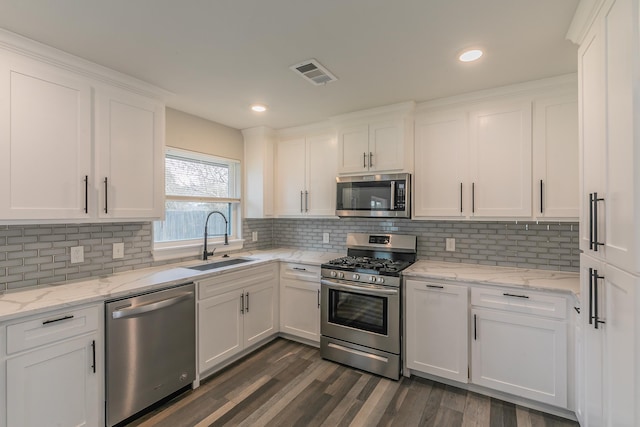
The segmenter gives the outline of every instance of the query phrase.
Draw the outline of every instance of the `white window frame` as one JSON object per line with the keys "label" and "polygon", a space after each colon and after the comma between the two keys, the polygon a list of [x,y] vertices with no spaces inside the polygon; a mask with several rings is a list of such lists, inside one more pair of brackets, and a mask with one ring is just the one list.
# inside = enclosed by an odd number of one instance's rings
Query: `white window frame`
{"label": "white window frame", "polygon": [[[236,197],[230,198],[175,196],[165,196],[165,202],[170,200],[202,202],[227,203],[232,203],[230,223],[232,227],[229,237],[229,245],[224,245],[224,238],[220,236],[210,236],[207,240],[208,250],[215,250],[216,255],[242,249],[244,241],[242,237],[241,174],[241,161],[166,146],[165,153],[165,160],[167,155],[174,155],[182,157],[210,162],[223,163],[233,165],[230,169],[230,178]],[[153,258],[157,261],[202,256],[203,251],[204,223],[203,226],[203,238],[166,242],[156,242],[153,236]]]}

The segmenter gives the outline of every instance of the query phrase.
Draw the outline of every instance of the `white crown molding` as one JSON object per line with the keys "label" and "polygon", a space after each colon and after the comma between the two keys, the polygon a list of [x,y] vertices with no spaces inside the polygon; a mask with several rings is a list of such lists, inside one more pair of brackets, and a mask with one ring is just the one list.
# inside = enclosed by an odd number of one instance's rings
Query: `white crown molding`
{"label": "white crown molding", "polygon": [[590,28],[605,0],[580,0],[580,1],[566,35],[567,39],[578,45],[580,45],[583,41],[589,28]]}
{"label": "white crown molding", "polygon": [[169,91],[133,77],[89,61],[55,48],[33,40],[0,28],[0,49],[12,52],[74,73],[98,82],[114,86],[149,97],[163,100],[175,94]]}
{"label": "white crown molding", "polygon": [[578,86],[577,73],[573,73],[564,75],[521,83],[467,93],[450,97],[423,102],[416,105],[416,113],[419,113],[434,109],[445,107],[452,107],[468,105],[470,103],[476,103],[498,99],[504,97],[512,98],[517,96],[534,98],[542,95],[546,95],[552,91],[556,94],[563,93],[573,93],[577,94]]}
{"label": "white crown molding", "polygon": [[328,120],[323,121],[311,124],[287,128],[278,129],[277,132],[278,139],[286,138],[301,137],[312,135],[335,134],[335,126]]}
{"label": "white crown molding", "polygon": [[333,116],[329,119],[333,122],[341,124],[347,122],[351,122],[371,120],[380,117],[401,117],[410,115],[414,111],[415,105],[415,101],[408,101],[400,103],[384,106]]}

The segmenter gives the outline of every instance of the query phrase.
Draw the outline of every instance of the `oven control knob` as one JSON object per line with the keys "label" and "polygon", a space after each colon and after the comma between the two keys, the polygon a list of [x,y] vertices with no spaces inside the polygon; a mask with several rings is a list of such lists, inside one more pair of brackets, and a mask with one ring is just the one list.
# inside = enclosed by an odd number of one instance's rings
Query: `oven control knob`
{"label": "oven control knob", "polygon": [[360,275],[356,273],[356,274],[353,275],[353,279],[355,280],[359,280],[360,279]]}
{"label": "oven control knob", "polygon": [[384,278],[382,277],[378,277],[377,280],[378,283],[384,283]]}
{"label": "oven control knob", "polygon": [[335,271],[331,271],[330,273],[331,277],[335,277],[337,276],[337,272]]}
{"label": "oven control knob", "polygon": [[374,276],[370,276],[369,279],[370,282],[374,282],[376,281],[376,277]]}
{"label": "oven control knob", "polygon": [[339,272],[338,274],[338,278],[342,279],[344,278],[344,274],[343,272]]}

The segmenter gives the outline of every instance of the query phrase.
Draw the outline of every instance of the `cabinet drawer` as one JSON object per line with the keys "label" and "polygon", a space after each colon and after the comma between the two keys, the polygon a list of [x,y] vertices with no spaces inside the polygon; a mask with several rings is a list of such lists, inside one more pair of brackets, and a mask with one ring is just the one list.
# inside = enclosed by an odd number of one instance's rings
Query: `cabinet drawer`
{"label": "cabinet drawer", "polygon": [[281,263],[280,272],[280,277],[283,279],[301,280],[320,283],[320,266],[295,263]]}
{"label": "cabinet drawer", "polygon": [[82,309],[72,309],[64,311],[58,311],[36,317],[28,320],[13,324],[7,325],[7,353],[11,354],[51,343],[75,336],[87,333],[98,329],[100,311],[98,306],[94,306]]}
{"label": "cabinet drawer", "polygon": [[198,299],[201,300],[235,290],[236,289],[240,290],[253,285],[273,281],[277,283],[278,277],[278,264],[275,263],[264,266],[253,267],[234,272],[225,273],[206,279],[197,282],[198,288]]}
{"label": "cabinet drawer", "polygon": [[567,315],[567,303],[565,298],[551,295],[542,294],[526,290],[505,288],[504,289],[482,288],[474,287],[471,291],[471,302],[473,306],[492,308],[509,311],[529,314],[560,319],[565,319]]}

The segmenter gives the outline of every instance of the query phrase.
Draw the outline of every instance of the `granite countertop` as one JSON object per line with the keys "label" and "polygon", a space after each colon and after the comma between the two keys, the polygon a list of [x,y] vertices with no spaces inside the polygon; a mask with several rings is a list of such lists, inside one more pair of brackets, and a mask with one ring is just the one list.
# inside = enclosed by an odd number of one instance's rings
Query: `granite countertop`
{"label": "granite countertop", "polygon": [[489,266],[474,264],[439,262],[424,260],[419,260],[403,272],[404,277],[414,278],[448,280],[457,282],[476,283],[497,286],[509,286],[534,290],[560,292],[578,296],[580,289],[579,273],[509,267]]}
{"label": "granite countertop", "polygon": [[[87,280],[30,288],[0,294],[0,322],[62,308],[129,296],[157,288],[168,287],[225,273],[231,270],[238,271],[258,265],[281,261],[319,265],[330,260],[345,255],[340,253],[306,251],[295,249],[280,248],[280,249],[257,251],[247,251],[235,254],[230,258],[243,257],[251,257],[254,261],[202,272],[185,268],[194,265],[202,264],[201,259],[177,264],[172,264],[120,273],[104,277],[98,277]],[[210,258],[209,262],[220,261],[222,257]]]}

